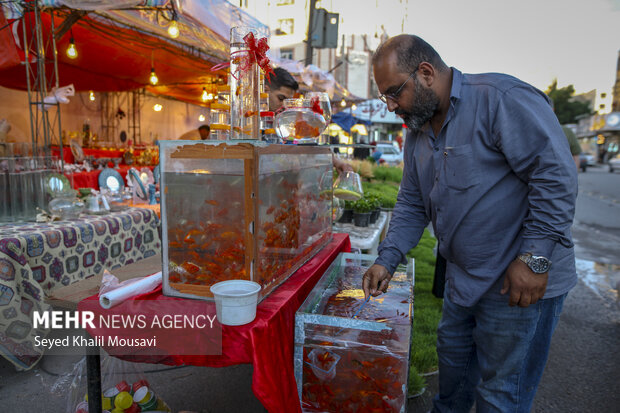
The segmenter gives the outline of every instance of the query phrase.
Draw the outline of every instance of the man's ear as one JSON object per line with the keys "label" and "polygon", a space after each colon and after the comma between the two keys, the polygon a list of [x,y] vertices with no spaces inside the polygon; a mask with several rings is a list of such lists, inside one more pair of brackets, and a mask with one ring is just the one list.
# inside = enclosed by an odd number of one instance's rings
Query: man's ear
{"label": "man's ear", "polygon": [[264,85],[264,89],[266,93],[269,93],[271,90],[269,84],[265,83]]}
{"label": "man's ear", "polygon": [[426,62],[421,62],[418,67],[418,71],[419,75],[422,80],[423,84],[427,87],[431,87],[435,80],[437,73],[434,67],[430,63]]}

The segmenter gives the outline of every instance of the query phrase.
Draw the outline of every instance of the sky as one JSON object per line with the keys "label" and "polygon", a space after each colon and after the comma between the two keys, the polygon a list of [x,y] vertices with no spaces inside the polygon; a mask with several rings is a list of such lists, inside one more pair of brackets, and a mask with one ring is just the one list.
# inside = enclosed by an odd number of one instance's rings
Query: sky
{"label": "sky", "polygon": [[[397,6],[390,10],[382,0],[358,0],[360,7],[351,9],[345,17],[348,21],[355,20],[360,28],[379,20],[393,22],[386,25],[387,34],[391,36],[404,32],[419,35],[433,46],[447,64],[467,73],[494,72],[509,73],[545,91],[556,77],[560,88],[573,84],[577,94],[597,89],[598,94],[605,91],[608,96],[602,103],[611,102],[611,90],[615,81],[618,55],[620,48],[620,0],[408,0],[405,17]],[[369,14],[369,8],[377,9]],[[343,0],[331,0],[335,3]]]}

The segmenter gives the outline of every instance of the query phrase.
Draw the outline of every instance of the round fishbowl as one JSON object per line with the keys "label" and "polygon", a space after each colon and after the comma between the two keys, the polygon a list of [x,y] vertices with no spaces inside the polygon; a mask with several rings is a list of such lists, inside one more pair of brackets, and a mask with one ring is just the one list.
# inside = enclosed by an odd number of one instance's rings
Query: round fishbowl
{"label": "round fishbowl", "polygon": [[78,218],[80,214],[84,209],[85,205],[77,196],[77,191],[73,190],[67,190],[65,191],[56,193],[54,198],[50,201],[48,206],[51,214],[58,216],[63,220]]}
{"label": "round fishbowl", "polygon": [[334,187],[333,191],[334,197],[349,201],[355,201],[359,199],[363,196],[363,191],[359,174],[351,171],[348,171],[340,174],[334,183]]}
{"label": "round fishbowl", "polygon": [[277,135],[284,140],[302,144],[317,143],[318,138],[327,125],[326,121],[322,113],[323,112],[319,105],[314,105],[310,99],[285,99],[283,106],[284,110],[277,114],[275,118],[275,127]]}

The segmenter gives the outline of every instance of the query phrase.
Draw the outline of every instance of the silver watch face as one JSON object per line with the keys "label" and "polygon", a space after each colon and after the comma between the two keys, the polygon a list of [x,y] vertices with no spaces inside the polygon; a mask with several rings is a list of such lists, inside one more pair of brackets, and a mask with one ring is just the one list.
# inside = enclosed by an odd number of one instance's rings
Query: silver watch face
{"label": "silver watch face", "polygon": [[530,259],[529,266],[533,272],[540,274],[548,272],[550,267],[550,262],[547,258],[540,256],[532,256]]}

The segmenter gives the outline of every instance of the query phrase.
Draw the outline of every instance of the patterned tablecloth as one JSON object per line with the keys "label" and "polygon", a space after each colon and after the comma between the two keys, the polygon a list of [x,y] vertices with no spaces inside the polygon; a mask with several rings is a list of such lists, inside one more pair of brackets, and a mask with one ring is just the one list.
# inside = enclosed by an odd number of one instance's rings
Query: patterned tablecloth
{"label": "patterned tablecloth", "polygon": [[98,274],[104,269],[113,269],[156,254],[162,250],[158,228],[159,220],[155,212],[148,209],[132,208],[124,211],[101,216],[83,216],[79,219],[42,224],[36,223],[13,224],[0,226],[0,353],[19,369],[28,369],[35,365],[41,357],[33,347],[35,335],[45,336],[48,331],[32,329],[32,310],[41,311],[51,309],[44,301],[46,295],[54,289]]}

